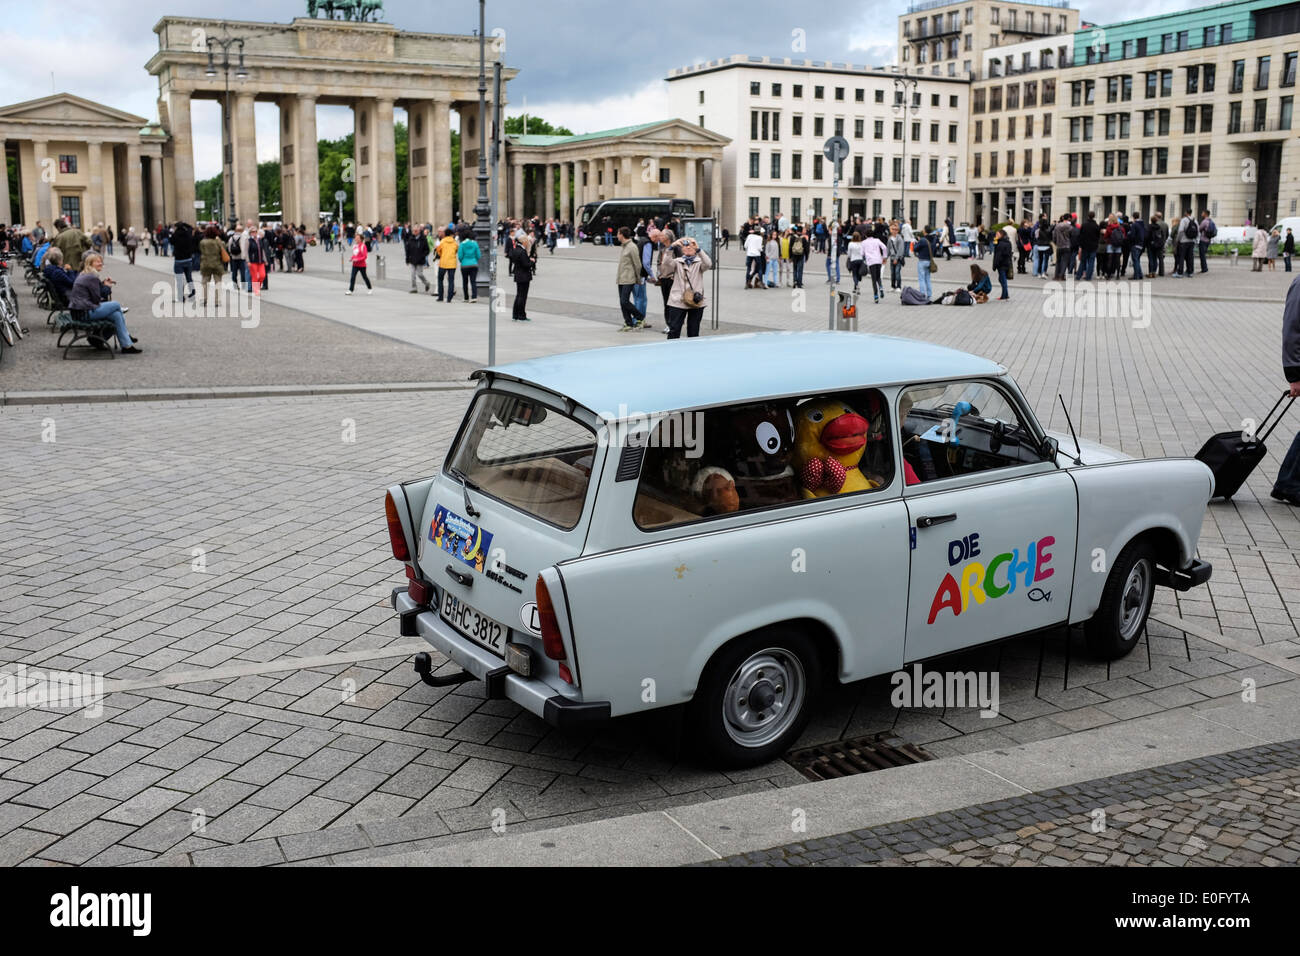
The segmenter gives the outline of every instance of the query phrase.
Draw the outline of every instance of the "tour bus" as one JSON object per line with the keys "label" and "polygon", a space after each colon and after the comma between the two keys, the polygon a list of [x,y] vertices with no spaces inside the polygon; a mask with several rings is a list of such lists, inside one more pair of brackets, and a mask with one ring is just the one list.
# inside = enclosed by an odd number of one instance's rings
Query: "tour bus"
{"label": "tour bus", "polygon": [[607,229],[612,229],[616,233],[621,226],[635,227],[640,220],[665,219],[695,216],[694,201],[687,199],[649,197],[608,199],[582,205],[579,214],[579,226],[585,237],[595,243],[601,243]]}

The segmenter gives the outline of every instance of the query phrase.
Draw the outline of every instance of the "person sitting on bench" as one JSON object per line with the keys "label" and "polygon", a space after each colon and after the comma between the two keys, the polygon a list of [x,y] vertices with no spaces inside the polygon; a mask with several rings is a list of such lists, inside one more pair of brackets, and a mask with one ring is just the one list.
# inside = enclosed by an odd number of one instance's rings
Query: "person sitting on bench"
{"label": "person sitting on bench", "polygon": [[106,299],[111,293],[112,278],[101,283],[100,274],[103,267],[103,259],[99,254],[89,253],[84,257],[82,271],[75,281],[69,296],[69,309],[74,310],[85,310],[90,321],[103,321],[114,325],[122,354],[138,354],[143,351],[134,343],[127,329],[122,306],[117,302]]}
{"label": "person sitting on bench", "polygon": [[46,254],[45,263],[41,271],[53,290],[65,299],[69,297],[77,276],[75,271],[64,268],[62,251],[57,248],[51,248]]}

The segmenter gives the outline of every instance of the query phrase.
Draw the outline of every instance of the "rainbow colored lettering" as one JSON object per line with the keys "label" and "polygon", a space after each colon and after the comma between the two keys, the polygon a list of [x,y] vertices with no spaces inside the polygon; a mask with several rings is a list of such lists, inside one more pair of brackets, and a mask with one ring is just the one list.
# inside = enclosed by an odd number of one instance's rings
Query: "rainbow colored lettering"
{"label": "rainbow colored lettering", "polygon": [[[957,616],[974,604],[983,604],[987,598],[996,598],[1015,592],[1018,580],[1022,579],[1025,588],[1053,576],[1054,570],[1050,565],[1052,556],[1048,549],[1055,544],[1055,537],[1049,535],[1029,543],[1022,561],[1019,548],[999,554],[985,564],[972,560],[965,564],[955,578],[952,572],[946,573],[933,599],[927,623],[933,625],[940,610],[947,607]],[[979,554],[977,534],[949,543],[949,565]],[[999,583],[999,572],[1004,572],[1003,583]]]}

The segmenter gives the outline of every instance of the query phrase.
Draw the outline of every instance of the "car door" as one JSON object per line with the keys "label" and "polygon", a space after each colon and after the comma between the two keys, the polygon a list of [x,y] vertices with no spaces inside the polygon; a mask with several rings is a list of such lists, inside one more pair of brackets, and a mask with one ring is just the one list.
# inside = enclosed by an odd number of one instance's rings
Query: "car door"
{"label": "car door", "polygon": [[989,381],[917,387],[900,393],[900,418],[905,451],[917,463],[915,481],[904,490],[910,525],[910,578],[905,656],[909,663],[1066,621],[1069,611],[1077,534],[1077,496],[1073,479],[1039,452],[1033,426],[1008,390]]}

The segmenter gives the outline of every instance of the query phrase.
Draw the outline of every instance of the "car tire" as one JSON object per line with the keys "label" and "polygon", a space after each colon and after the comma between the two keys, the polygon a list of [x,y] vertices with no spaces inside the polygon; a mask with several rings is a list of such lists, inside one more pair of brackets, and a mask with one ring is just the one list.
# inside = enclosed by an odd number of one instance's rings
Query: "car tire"
{"label": "car tire", "polygon": [[691,744],[711,765],[736,768],[760,765],[786,752],[806,727],[820,687],[823,672],[815,644],[799,631],[773,627],[748,635],[723,647],[706,666],[695,695],[686,712]]}
{"label": "car tire", "polygon": [[1100,659],[1110,661],[1126,656],[1138,644],[1151,609],[1155,585],[1156,563],[1153,547],[1145,540],[1137,539],[1124,547],[1111,569],[1096,613],[1085,624],[1085,637],[1090,653]]}

